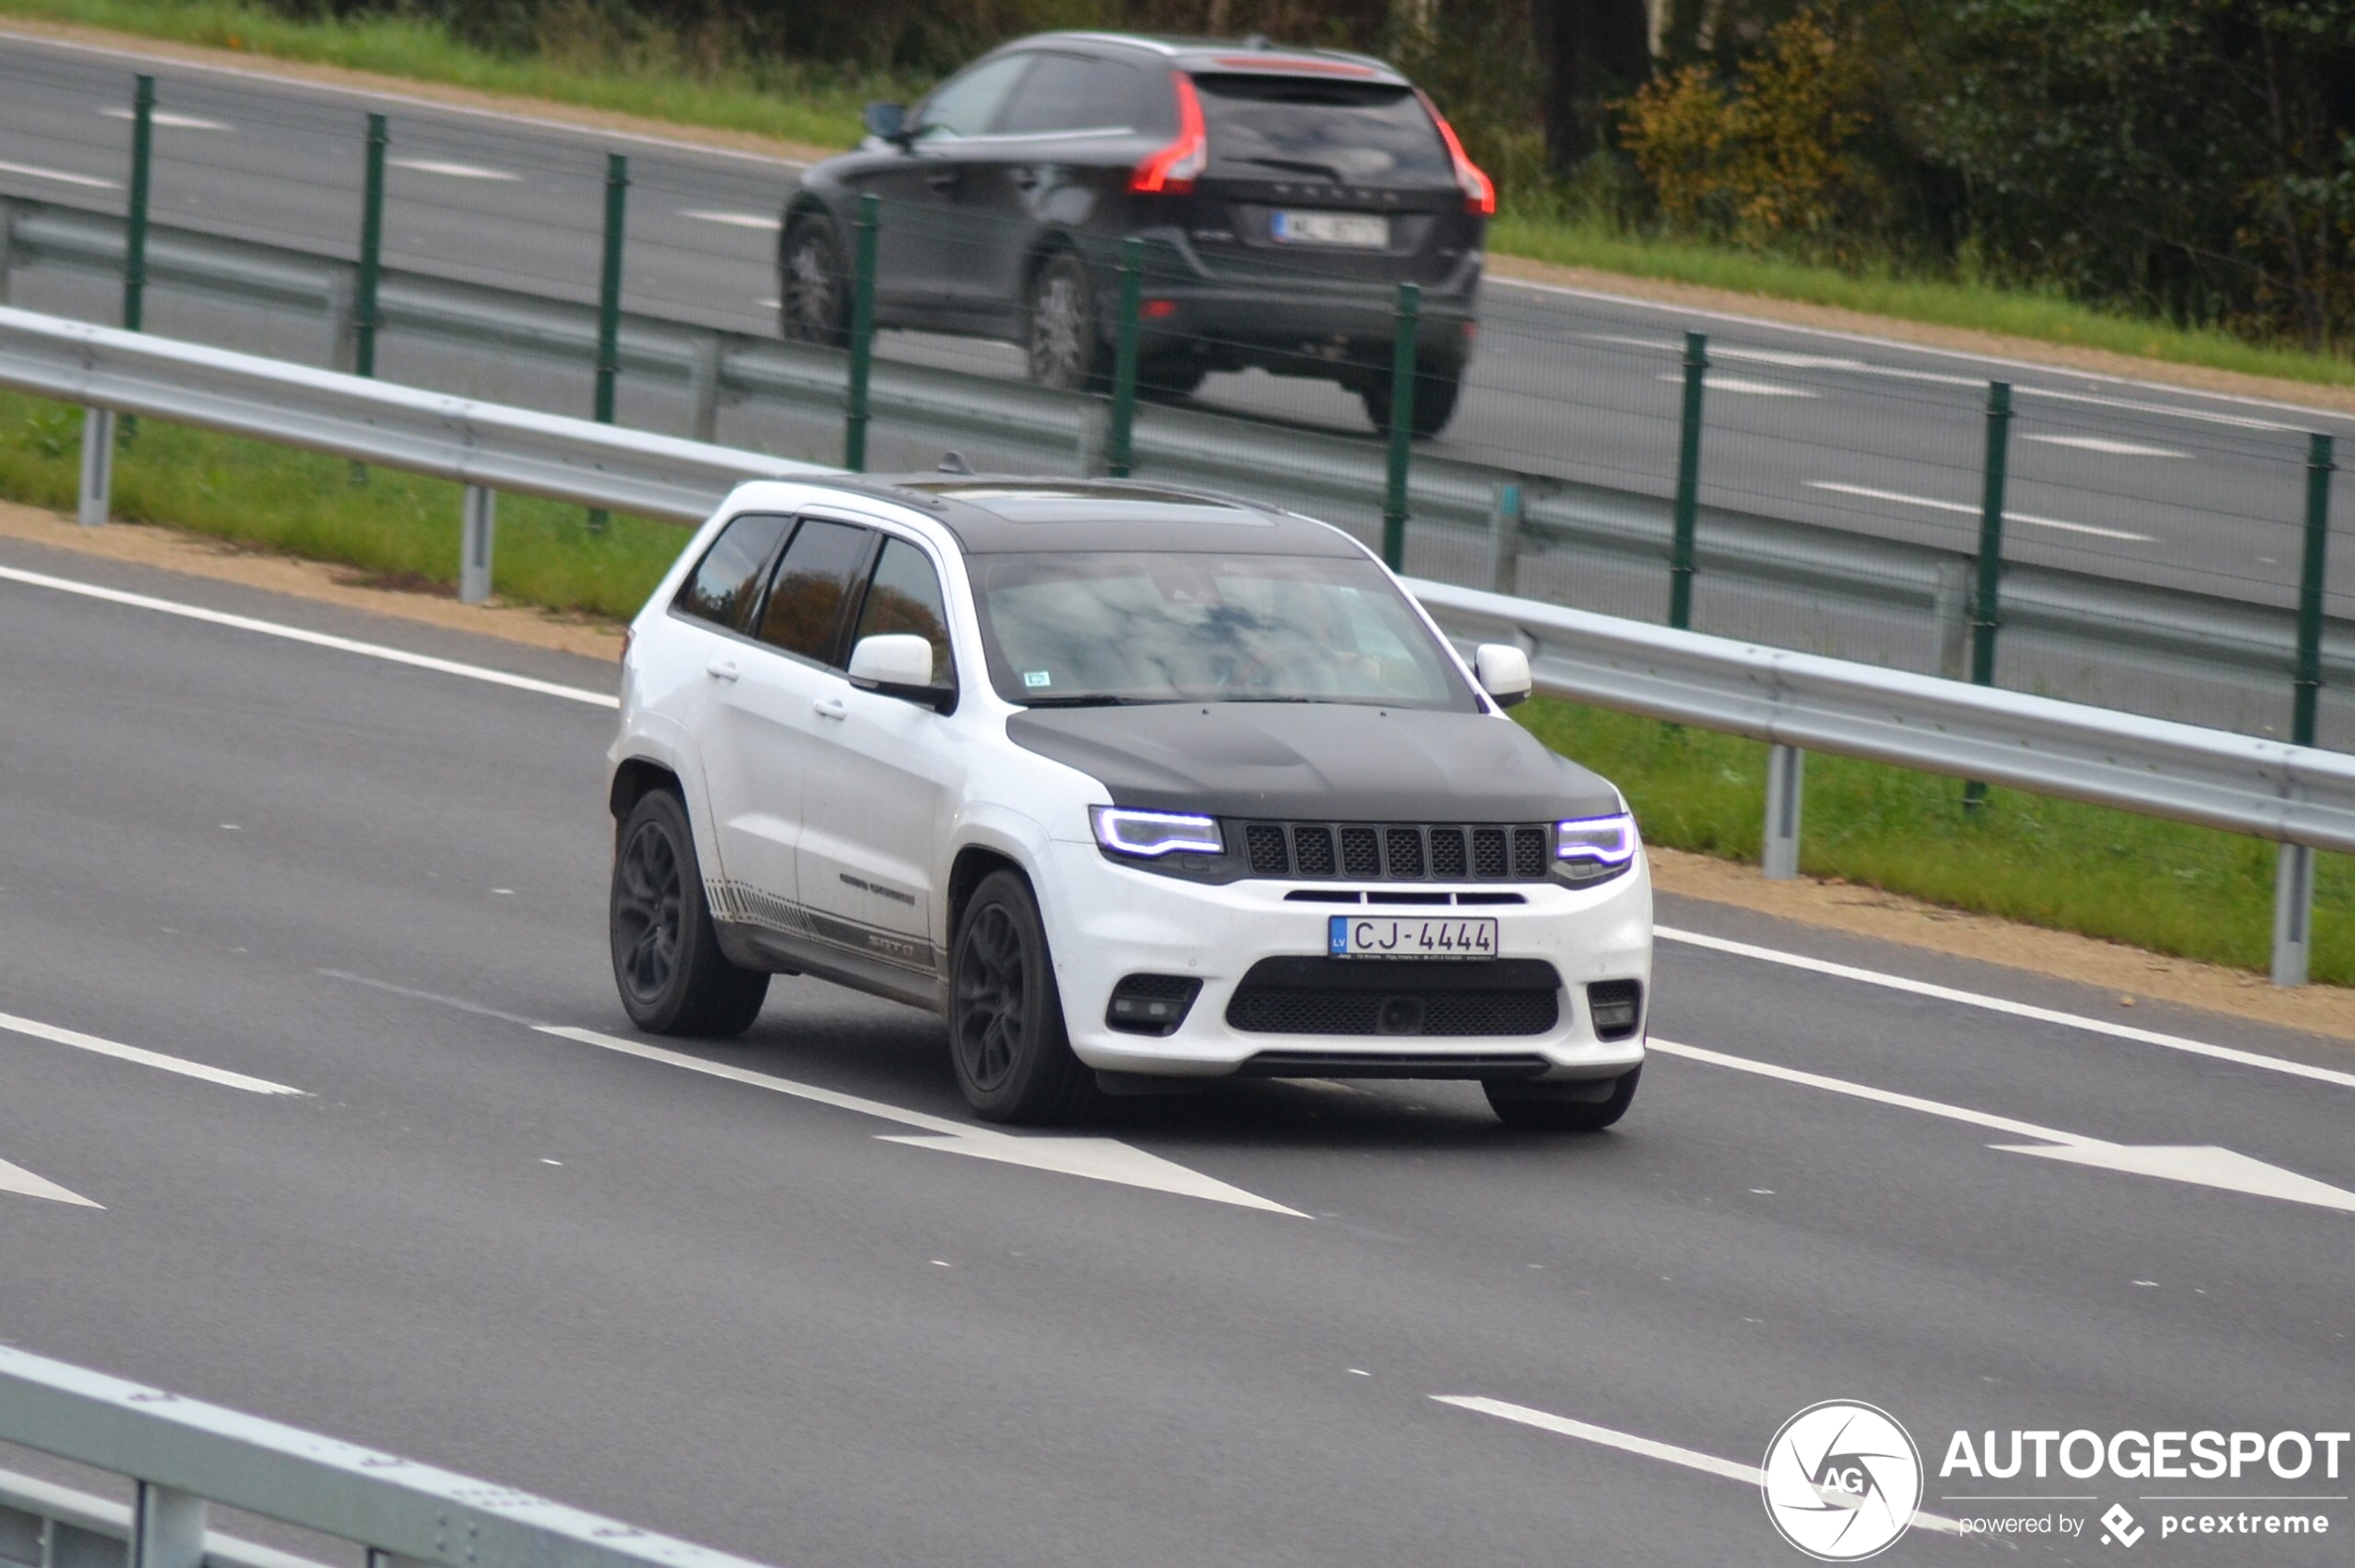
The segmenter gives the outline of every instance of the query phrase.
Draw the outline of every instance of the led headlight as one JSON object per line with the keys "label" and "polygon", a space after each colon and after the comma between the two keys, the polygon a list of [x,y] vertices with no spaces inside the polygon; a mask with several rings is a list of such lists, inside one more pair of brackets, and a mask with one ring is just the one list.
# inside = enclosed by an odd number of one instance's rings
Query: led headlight
{"label": "led headlight", "polygon": [[1624,812],[1607,816],[1562,820],[1556,823],[1555,857],[1562,871],[1573,880],[1591,881],[1615,874],[1632,864],[1639,841],[1632,815]]}
{"label": "led headlight", "polygon": [[1156,858],[1175,853],[1188,853],[1216,856],[1224,853],[1223,836],[1216,820],[1210,817],[1100,806],[1089,809],[1095,838],[1105,850],[1127,856]]}

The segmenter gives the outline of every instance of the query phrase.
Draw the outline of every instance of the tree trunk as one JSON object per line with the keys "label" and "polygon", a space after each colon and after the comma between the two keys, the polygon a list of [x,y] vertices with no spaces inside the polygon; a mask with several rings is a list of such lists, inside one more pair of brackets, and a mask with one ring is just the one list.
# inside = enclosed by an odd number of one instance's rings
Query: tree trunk
{"label": "tree trunk", "polygon": [[1549,164],[1557,172],[1567,172],[1602,146],[1610,105],[1633,93],[1649,78],[1649,19],[1645,0],[1533,0],[1532,10],[1536,46],[1545,64],[1544,126]]}

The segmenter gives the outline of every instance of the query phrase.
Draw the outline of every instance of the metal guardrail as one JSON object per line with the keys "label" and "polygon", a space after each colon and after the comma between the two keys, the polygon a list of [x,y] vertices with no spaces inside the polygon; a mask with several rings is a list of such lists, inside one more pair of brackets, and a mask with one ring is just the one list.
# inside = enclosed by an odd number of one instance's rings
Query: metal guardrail
{"label": "metal guardrail", "polygon": [[131,1478],[135,1500],[127,1506],[34,1478],[0,1472],[0,1562],[27,1568],[321,1568],[306,1559],[209,1531],[207,1504],[229,1507],[358,1545],[377,1568],[757,1568],[751,1561],[652,1533],[516,1490],[8,1347],[0,1347],[0,1440]]}
{"label": "metal guardrail", "polygon": [[[2287,985],[2305,980],[2314,849],[2355,852],[2355,756],[1691,632],[1436,582],[1412,581],[1412,589],[1452,636],[1516,640],[1531,650],[1542,690],[1585,703],[1750,736],[1771,743],[1765,859],[1770,876],[1796,870],[1801,754],[1812,749],[2022,788],[2277,840],[2284,844],[2274,938],[2274,978]],[[835,469],[437,395],[269,360],[0,308],[0,386],[411,469],[439,478],[699,521],[737,482]],[[112,443],[101,434],[92,444],[99,463]]]}
{"label": "metal guardrail", "polygon": [[[2285,699],[2296,659],[2296,606],[2133,582],[2030,563],[2004,565],[2003,624],[2089,663],[2155,656],[2270,704]],[[1789,518],[1702,505],[1697,516],[1696,564],[1703,580],[1737,581],[1814,612],[1828,605],[1915,619],[1922,627],[1929,668],[1959,676],[1967,624],[1972,555]],[[1555,555],[1579,567],[1665,569],[1672,545],[1671,498],[1421,454],[1409,476],[1409,509],[1419,534],[1437,530],[1489,562],[1487,587],[1512,592],[1528,555]],[[1130,439],[1135,473],[1260,495],[1304,510],[1373,517],[1383,506],[1387,467],[1380,443],[1151,402],[1139,408]],[[840,420],[848,379],[845,354],[648,315],[621,316],[617,360],[625,373],[673,384],[685,395],[687,436],[709,442],[724,400],[758,402],[819,421]],[[868,395],[872,414],[948,445],[986,441],[1040,462],[1101,471],[1105,438],[1102,401],[955,370],[876,359]],[[600,314],[593,300],[558,299],[386,268],[377,287],[379,333],[582,369],[596,360]],[[356,261],[158,224],[147,231],[147,282],[231,302],[316,313],[333,363],[350,367],[356,327]],[[11,264],[116,279],[124,265],[124,220],[57,204],[0,198],[0,305]],[[2328,618],[2321,633],[2322,678],[2331,687],[2355,686],[2355,619]],[[1499,528],[1497,494],[1508,485],[1521,499],[1518,517]],[[577,497],[522,482],[505,488]]]}

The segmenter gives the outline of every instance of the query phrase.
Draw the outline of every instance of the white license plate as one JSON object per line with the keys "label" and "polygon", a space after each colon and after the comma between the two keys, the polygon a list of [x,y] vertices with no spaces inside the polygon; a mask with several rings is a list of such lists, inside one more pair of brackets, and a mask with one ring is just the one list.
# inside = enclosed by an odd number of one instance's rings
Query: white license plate
{"label": "white license plate", "polygon": [[1331,915],[1329,919],[1328,955],[1337,958],[1398,958],[1485,960],[1497,957],[1497,921],[1494,918],[1407,918]]}
{"label": "white license plate", "polygon": [[1379,249],[1389,248],[1389,221],[1385,216],[1314,211],[1277,210],[1272,213],[1271,229],[1273,239],[1280,243]]}

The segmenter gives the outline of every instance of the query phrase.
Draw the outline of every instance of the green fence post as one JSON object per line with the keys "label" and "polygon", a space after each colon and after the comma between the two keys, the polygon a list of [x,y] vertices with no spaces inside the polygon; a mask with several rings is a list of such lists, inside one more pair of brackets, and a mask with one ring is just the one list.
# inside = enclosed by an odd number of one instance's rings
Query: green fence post
{"label": "green fence post", "polygon": [[1415,393],[1419,286],[1407,281],[1398,285],[1395,317],[1382,547],[1383,561],[1394,571],[1403,570],[1405,537],[1408,516],[1407,491],[1416,401]]}
{"label": "green fence post", "polygon": [[367,120],[363,199],[355,306],[355,375],[367,379],[375,376],[378,288],[380,276],[385,172],[388,134],[388,120],[384,114],[370,113]]}
{"label": "green fence post", "polygon": [[[1977,581],[1971,607],[1972,638],[1970,680],[1984,687],[1993,683],[2000,614],[2000,588],[2009,425],[2013,415],[2010,383],[1991,380],[1986,402],[1981,516],[1977,561]],[[1967,781],[1963,803],[1967,809],[1976,809],[1986,798],[1987,787],[1983,781]]]}
{"label": "green fence post", "polygon": [[1106,470],[1113,478],[1129,478],[1132,456],[1132,436],[1137,397],[1139,328],[1143,267],[1143,240],[1133,236],[1124,240],[1121,255],[1114,374],[1106,454]]}
{"label": "green fence post", "polygon": [[[609,153],[607,161],[597,348],[594,420],[605,425],[615,423],[616,385],[618,373],[618,341],[628,178],[628,156]],[[604,508],[590,509],[587,519],[591,532],[602,532],[608,526],[609,515]]]}
{"label": "green fence post", "polygon": [[[2314,432],[2309,439],[2305,518],[2298,622],[2292,739],[2298,746],[2315,745],[2321,677],[2321,653],[2331,483],[2336,465],[2333,437]],[[2284,841],[2277,850],[2276,901],[2271,977],[2277,986],[2302,986],[2308,980],[2310,950],[2314,852],[2310,847]]]}
{"label": "green fence post", "polygon": [[1699,478],[1706,373],[1709,367],[1706,334],[1687,331],[1683,363],[1683,391],[1672,549],[1670,625],[1680,630],[1690,629]]}
{"label": "green fence post", "polygon": [[142,73],[136,79],[123,288],[122,325],[127,331],[144,331],[144,291],[146,280],[146,249],[150,194],[153,114],[156,104],[155,77]]}
{"label": "green fence post", "polygon": [[867,439],[870,417],[869,389],[872,353],[874,290],[880,204],[878,197],[870,193],[861,196],[854,229],[854,267],[846,415],[845,466],[853,472],[865,472],[867,460]]}

